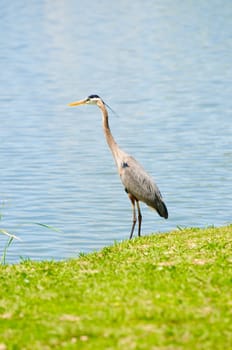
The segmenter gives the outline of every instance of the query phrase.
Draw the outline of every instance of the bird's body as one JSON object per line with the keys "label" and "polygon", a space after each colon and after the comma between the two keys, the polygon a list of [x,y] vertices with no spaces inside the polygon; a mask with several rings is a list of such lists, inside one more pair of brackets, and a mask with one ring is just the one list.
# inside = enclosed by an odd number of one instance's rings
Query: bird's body
{"label": "bird's body", "polygon": [[118,170],[119,175],[126,192],[127,192],[132,204],[133,216],[133,221],[130,238],[132,238],[133,233],[136,222],[136,215],[135,204],[136,202],[138,213],[138,234],[140,237],[142,217],[139,204],[139,201],[143,202],[158,212],[158,214],[166,219],[168,218],[168,211],[157,186],[151,177],[136,160],[125,152],[118,146],[113,137],[108,122],[108,114],[105,103],[103,101],[98,95],[91,95],[87,98],[80,101],[71,103],[70,106],[74,106],[84,104],[96,104],[102,110],[102,120],[105,137],[113,156]]}
{"label": "bird's body", "polygon": [[158,212],[160,216],[167,218],[168,215],[166,207],[163,202],[161,194],[157,186],[149,175],[145,171],[141,165],[131,156],[127,156],[126,160],[123,164],[120,174],[121,180],[124,186],[127,193],[131,194],[138,200],[143,202]]}

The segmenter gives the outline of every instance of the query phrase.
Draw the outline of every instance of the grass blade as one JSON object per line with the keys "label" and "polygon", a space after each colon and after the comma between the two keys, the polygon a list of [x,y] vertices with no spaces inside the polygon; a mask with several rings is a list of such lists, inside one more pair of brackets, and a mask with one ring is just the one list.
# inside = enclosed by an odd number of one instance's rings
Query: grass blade
{"label": "grass blade", "polygon": [[61,230],[50,225],[45,224],[41,223],[34,222],[36,223],[32,223],[34,224],[48,229],[55,232],[63,232]]}
{"label": "grass blade", "polygon": [[17,240],[22,240],[20,238],[10,233],[4,229],[0,229],[0,233],[1,233],[9,237]]}

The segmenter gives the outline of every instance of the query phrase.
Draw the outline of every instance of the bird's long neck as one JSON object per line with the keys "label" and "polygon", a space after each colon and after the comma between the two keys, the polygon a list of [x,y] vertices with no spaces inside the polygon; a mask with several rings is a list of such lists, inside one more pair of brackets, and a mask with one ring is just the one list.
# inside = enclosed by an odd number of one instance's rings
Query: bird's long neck
{"label": "bird's long neck", "polygon": [[102,101],[100,105],[99,103],[98,105],[102,112],[102,123],[103,129],[105,136],[106,140],[114,158],[117,165],[118,166],[120,165],[118,164],[117,163],[118,159],[120,155],[121,151],[114,138],[111,132],[109,125],[108,117],[108,113],[104,103]]}

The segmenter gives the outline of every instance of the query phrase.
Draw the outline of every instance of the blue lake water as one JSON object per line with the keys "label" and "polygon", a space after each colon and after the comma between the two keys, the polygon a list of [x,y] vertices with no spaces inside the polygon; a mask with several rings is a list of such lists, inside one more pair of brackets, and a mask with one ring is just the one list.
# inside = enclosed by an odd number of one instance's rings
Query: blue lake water
{"label": "blue lake water", "polygon": [[[128,238],[131,226],[131,206],[119,180],[111,154],[105,141],[101,127],[101,112],[96,106],[67,107],[67,103],[94,93],[100,95],[117,113],[119,117],[110,112],[110,125],[115,138],[121,147],[136,158],[154,178],[162,193],[169,210],[169,219],[165,221],[142,204],[143,223],[142,234],[167,231],[177,227],[219,225],[231,224],[232,202],[232,7],[231,1],[154,1],[142,2],[138,0],[110,2],[104,0],[96,2],[66,1],[9,2],[3,0],[1,4],[0,23],[1,42],[0,61],[0,98],[1,112],[0,135],[0,227],[21,238],[20,242],[14,241],[7,254],[7,262],[19,262],[21,257],[39,260],[46,259],[63,259],[76,256],[81,252],[89,252]],[[62,231],[54,232],[34,223],[48,224]],[[0,255],[7,240],[5,235],[0,235]]]}

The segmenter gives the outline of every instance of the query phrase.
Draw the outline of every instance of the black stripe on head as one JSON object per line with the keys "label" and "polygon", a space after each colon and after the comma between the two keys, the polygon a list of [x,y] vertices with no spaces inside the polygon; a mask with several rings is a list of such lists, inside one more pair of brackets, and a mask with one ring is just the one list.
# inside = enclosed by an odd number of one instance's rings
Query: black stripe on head
{"label": "black stripe on head", "polygon": [[94,94],[88,96],[89,99],[97,98],[101,99],[100,98],[98,95]]}

